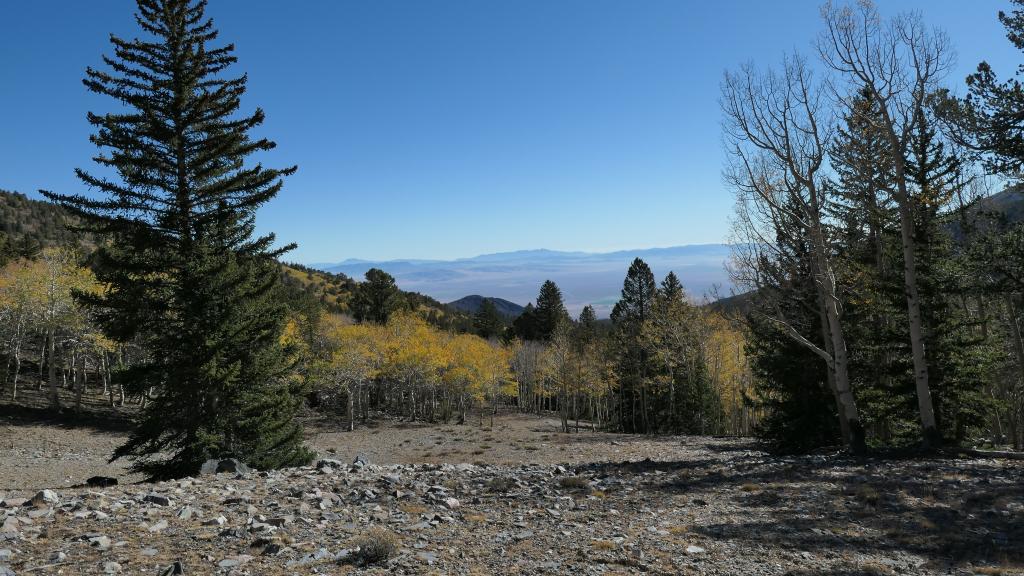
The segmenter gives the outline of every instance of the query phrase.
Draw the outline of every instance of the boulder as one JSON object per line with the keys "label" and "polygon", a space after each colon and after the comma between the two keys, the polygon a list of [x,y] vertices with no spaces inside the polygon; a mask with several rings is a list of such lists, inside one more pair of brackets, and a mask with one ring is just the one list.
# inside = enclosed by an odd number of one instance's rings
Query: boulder
{"label": "boulder", "polygon": [[166,496],[161,495],[153,493],[144,496],[143,501],[154,504],[158,506],[170,506],[172,502],[171,499]]}
{"label": "boulder", "polygon": [[209,475],[223,473],[232,473],[247,474],[253,471],[246,464],[234,458],[228,458],[226,459],[211,459],[206,461],[201,467],[200,474],[205,475]]}
{"label": "boulder", "polygon": [[47,489],[39,491],[31,500],[31,504],[37,508],[47,506],[54,506],[59,503],[59,496],[56,492]]}

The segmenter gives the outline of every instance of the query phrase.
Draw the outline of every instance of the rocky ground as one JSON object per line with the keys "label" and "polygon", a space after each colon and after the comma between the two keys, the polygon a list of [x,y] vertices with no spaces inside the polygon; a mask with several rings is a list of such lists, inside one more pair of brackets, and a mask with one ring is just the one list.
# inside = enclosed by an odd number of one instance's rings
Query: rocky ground
{"label": "rocky ground", "polygon": [[[348,433],[314,421],[309,440],[323,458],[316,466],[269,472],[226,472],[156,484],[137,483],[121,466],[104,463],[110,448],[123,438],[123,430],[107,430],[86,423],[60,426],[7,411],[0,413],[0,575],[15,574],[523,574],[1024,574],[1024,466],[1018,461],[959,459],[853,461],[835,454],[783,459],[764,455],[750,441],[701,437],[633,437],[590,432],[560,434],[555,421],[527,416],[502,416],[493,426],[407,425],[388,420]],[[118,486],[71,487],[94,475],[117,477]]]}

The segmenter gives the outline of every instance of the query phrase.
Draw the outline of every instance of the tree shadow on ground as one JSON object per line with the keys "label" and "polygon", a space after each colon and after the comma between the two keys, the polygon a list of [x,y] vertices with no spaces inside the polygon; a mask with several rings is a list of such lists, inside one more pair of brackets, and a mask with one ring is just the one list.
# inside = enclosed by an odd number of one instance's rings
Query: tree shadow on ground
{"label": "tree shadow on ground", "polygon": [[87,429],[100,433],[123,434],[133,430],[133,422],[128,414],[118,414],[113,411],[94,411],[84,409],[80,412],[76,412],[72,409],[65,407],[60,412],[56,412],[49,408],[7,403],[1,403],[0,408],[0,425],[17,427],[42,425],[67,429]]}
{"label": "tree shadow on ground", "polygon": [[959,564],[1024,563],[1024,466],[1016,462],[960,459],[870,459],[860,462],[844,457],[770,458],[755,456],[722,459],[708,458],[667,462],[646,461],[598,464],[580,467],[593,476],[640,475],[645,488],[690,497],[688,505],[696,507],[713,498],[729,498],[738,509],[735,515],[718,523],[692,527],[692,531],[713,538],[746,541],[753,545],[771,543],[791,550],[854,555],[857,551],[871,551],[892,556],[904,551],[927,559],[929,568],[940,569]]}

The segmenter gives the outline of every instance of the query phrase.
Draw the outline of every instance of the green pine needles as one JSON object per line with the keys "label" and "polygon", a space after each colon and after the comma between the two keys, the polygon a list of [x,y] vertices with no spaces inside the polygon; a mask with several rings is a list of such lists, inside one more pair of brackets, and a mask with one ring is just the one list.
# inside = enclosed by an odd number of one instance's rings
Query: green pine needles
{"label": "green pine needles", "polygon": [[147,39],[126,40],[111,36],[115,56],[105,57],[106,71],[89,68],[84,83],[91,91],[112,97],[122,105],[113,113],[87,116],[97,131],[90,139],[101,151],[94,159],[108,178],[77,169],[78,178],[99,194],[92,196],[45,193],[48,197],[83,218],[83,228],[104,239],[95,258],[96,277],[110,288],[100,296],[83,296],[109,337],[141,346],[146,358],[118,375],[132,391],[150,396],[135,432],[112,458],[132,458],[133,468],[157,480],[196,473],[207,458],[236,457],[260,469],[307,463],[313,455],[302,445],[302,428],[294,419],[302,396],[290,375],[293,361],[280,339],[287,313],[279,297],[277,257],[293,247],[273,248],[274,235],[254,237],[255,209],[274,197],[296,167],[275,170],[244,162],[249,155],[274,148],[273,141],[249,138],[249,131],[264,121],[263,111],[239,115],[240,99],[246,88],[246,77],[224,77],[235,61],[232,45],[213,47],[218,33],[204,13],[206,0],[138,0],[137,20]]}

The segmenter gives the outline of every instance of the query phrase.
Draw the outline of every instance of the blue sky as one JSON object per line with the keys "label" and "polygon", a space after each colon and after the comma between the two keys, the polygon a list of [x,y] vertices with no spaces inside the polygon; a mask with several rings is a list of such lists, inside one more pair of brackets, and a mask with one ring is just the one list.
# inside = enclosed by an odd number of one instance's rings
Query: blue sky
{"label": "blue sky", "polygon": [[[267,164],[300,166],[279,197],[259,213],[259,228],[300,245],[288,259],[307,263],[359,258],[454,258],[499,251],[535,248],[594,251],[717,242],[726,239],[733,201],[721,180],[722,153],[717,99],[722,72],[745,61],[774,65],[785,51],[807,51],[819,28],[818,1],[552,0],[334,0],[290,2],[211,0],[209,11],[224,41],[236,44],[240,71],[250,73],[244,108],[263,107],[268,120],[259,133],[277,141],[279,149],[260,158]],[[0,33],[0,188],[33,193],[40,188],[66,192],[83,191],[72,170],[92,164],[86,111],[106,112],[112,103],[87,92],[80,82],[85,66],[101,64],[101,54],[110,53],[107,35],[136,36],[131,0],[61,1],[6,2]],[[921,8],[927,22],[946,30],[958,52],[958,66],[947,82],[962,91],[963,77],[985,58],[1005,75],[1022,59],[1006,40],[995,14],[1010,2],[991,0],[880,1],[883,14]]]}

